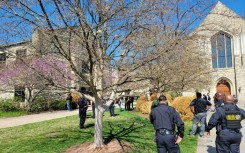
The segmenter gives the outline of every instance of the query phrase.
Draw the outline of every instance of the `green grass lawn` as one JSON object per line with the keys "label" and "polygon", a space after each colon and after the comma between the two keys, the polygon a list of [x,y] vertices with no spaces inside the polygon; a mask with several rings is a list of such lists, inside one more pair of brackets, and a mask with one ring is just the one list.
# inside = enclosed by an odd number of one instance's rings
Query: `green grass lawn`
{"label": "green grass lawn", "polygon": [[15,117],[25,115],[28,113],[23,111],[22,111],[8,112],[0,111],[0,118],[13,117]]}
{"label": "green grass lawn", "polygon": [[[0,153],[44,153],[59,153],[64,151],[68,148],[77,144],[93,141],[94,131],[94,120],[91,118],[87,118],[85,125],[86,128],[81,130],[78,127],[79,119],[77,115],[68,117],[31,124],[10,128],[0,129]],[[154,138],[154,132],[153,127],[150,123],[148,119],[145,119],[138,116],[125,111],[126,112],[118,112],[116,109],[117,117],[110,117],[108,112],[105,113],[103,126],[104,128],[104,139],[106,140],[117,139],[127,141],[138,149],[131,152],[135,153],[156,153],[156,146],[153,140]],[[187,135],[183,140],[180,145],[182,153],[195,153],[197,144],[197,137],[191,138],[190,139]],[[186,127],[186,135],[191,126],[191,122],[185,123]]]}

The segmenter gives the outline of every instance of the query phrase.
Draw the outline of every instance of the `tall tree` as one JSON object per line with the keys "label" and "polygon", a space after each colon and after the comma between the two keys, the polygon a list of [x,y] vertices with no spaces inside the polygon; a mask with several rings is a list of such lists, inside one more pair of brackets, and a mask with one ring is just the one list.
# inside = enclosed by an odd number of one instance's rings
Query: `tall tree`
{"label": "tall tree", "polygon": [[[14,41],[25,38],[30,38],[33,29],[31,52],[29,54],[38,54],[44,56],[53,56],[69,65],[71,70],[77,78],[75,82],[88,86],[93,93],[96,111],[94,141],[96,147],[103,147],[102,121],[105,108],[102,101],[102,93],[111,92],[111,99],[115,94],[115,90],[126,83],[137,82],[148,79],[139,75],[139,69],[148,63],[153,62],[158,59],[163,55],[174,50],[184,39],[195,25],[195,22],[202,18],[212,4],[208,1],[176,0],[171,1],[153,0],[136,0],[132,1],[126,0],[28,0],[24,1],[0,1],[1,25],[2,36],[1,42]],[[156,48],[154,43],[150,46],[138,45],[138,40],[143,32],[152,30],[153,25],[161,28],[160,32],[163,36],[157,41],[162,41],[161,46]],[[108,83],[108,72],[117,75],[109,76],[110,83]]]}
{"label": "tall tree", "polygon": [[[203,89],[207,89],[211,82],[211,73],[212,71],[210,63],[208,62],[209,56],[204,50],[200,50],[199,44],[200,46],[199,38],[195,35],[190,35],[183,38],[184,40],[178,42],[173,49],[169,52],[164,53],[161,57],[146,64],[141,68],[137,71],[142,71],[137,77],[147,78],[149,81],[149,87],[156,88],[160,91],[164,92],[175,91],[181,93],[187,90],[194,89],[198,90]],[[142,37],[136,41],[138,46],[142,44],[145,51],[147,49],[150,54],[154,54],[154,52],[159,52],[166,47],[162,45],[162,39],[160,39],[164,37],[159,30],[160,29],[156,29],[149,32],[142,34],[148,37]],[[154,46],[154,49],[150,49],[146,46]]]}

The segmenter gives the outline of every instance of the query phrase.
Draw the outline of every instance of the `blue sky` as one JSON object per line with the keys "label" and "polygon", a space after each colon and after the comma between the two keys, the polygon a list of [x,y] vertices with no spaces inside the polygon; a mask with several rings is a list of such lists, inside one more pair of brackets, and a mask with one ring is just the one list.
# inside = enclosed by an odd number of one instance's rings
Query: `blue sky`
{"label": "blue sky", "polygon": [[220,1],[235,12],[240,15],[244,17],[245,17],[245,0],[220,0]]}
{"label": "blue sky", "polygon": [[[245,19],[245,0],[220,0],[220,1],[236,13]],[[9,40],[4,40],[6,39],[5,34],[5,32],[1,31],[1,28],[0,31],[0,44],[3,43],[8,43],[4,41],[10,41]],[[194,26],[194,27],[199,25],[201,21],[197,22],[195,23],[197,24],[193,24]],[[18,40],[19,42],[19,39],[15,37],[13,40],[10,40],[11,41],[15,41]],[[2,39],[1,41],[1,37],[4,37],[3,41]],[[0,19],[0,23],[2,22],[1,20],[3,19]],[[217,0],[213,0],[215,1]],[[1,11],[0,13],[1,15]]]}

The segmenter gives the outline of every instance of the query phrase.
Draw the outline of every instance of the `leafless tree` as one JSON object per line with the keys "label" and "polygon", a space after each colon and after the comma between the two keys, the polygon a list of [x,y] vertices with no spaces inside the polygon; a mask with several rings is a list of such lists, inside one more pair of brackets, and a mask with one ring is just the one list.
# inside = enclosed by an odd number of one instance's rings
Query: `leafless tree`
{"label": "leafless tree", "polygon": [[[190,36],[183,38],[184,40],[179,41],[170,52],[163,53],[161,57],[146,64],[137,71],[142,71],[138,77],[147,78],[151,88],[156,88],[160,91],[166,92],[173,91],[180,93],[190,89],[207,89],[211,82],[211,74],[212,70],[209,62],[209,56],[204,50],[200,50],[200,45],[199,38],[194,35],[190,35]],[[159,29],[154,29],[149,33],[143,34],[148,36],[137,39],[137,45],[144,45],[144,47],[138,47],[140,48],[144,48],[144,52],[148,52],[149,55],[154,54],[160,52],[164,49],[165,45],[162,45],[162,35],[159,31]],[[148,45],[148,50],[146,50]]]}
{"label": "leafless tree", "polygon": [[[208,1],[176,0],[171,1],[153,0],[137,0],[133,1],[123,0],[31,0],[27,0],[23,1],[0,1],[1,20],[3,20],[0,25],[4,39],[0,39],[3,42],[30,38],[33,30],[32,41],[32,54],[43,56],[53,56],[63,61],[69,66],[76,77],[75,82],[88,86],[95,97],[89,98],[95,101],[96,114],[94,139],[95,147],[103,147],[103,137],[102,128],[103,114],[105,109],[102,100],[103,93],[111,92],[111,99],[115,96],[115,91],[124,84],[132,82],[137,82],[149,79],[149,75],[143,76],[140,69],[145,67],[149,63],[153,64],[157,61],[165,64],[168,61],[159,58],[167,53],[173,54],[172,51],[176,51],[185,43],[182,43],[195,26],[195,23],[201,19],[209,9],[212,3]],[[160,36],[153,39],[160,43],[139,43],[143,37],[149,37],[141,34],[146,32],[154,33],[153,27],[158,27]],[[83,68],[87,68],[84,74]],[[108,73],[114,74],[111,77]]]}

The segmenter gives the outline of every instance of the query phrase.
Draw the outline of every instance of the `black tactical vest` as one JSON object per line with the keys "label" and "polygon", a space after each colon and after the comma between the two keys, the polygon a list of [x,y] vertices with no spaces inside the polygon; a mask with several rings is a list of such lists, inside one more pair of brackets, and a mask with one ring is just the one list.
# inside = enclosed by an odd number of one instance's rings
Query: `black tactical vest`
{"label": "black tactical vest", "polygon": [[242,127],[241,124],[242,116],[238,107],[237,107],[233,109],[229,109],[224,107],[225,113],[225,117],[226,123],[225,127],[228,129],[240,129]]}

